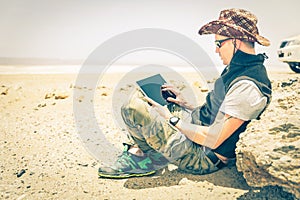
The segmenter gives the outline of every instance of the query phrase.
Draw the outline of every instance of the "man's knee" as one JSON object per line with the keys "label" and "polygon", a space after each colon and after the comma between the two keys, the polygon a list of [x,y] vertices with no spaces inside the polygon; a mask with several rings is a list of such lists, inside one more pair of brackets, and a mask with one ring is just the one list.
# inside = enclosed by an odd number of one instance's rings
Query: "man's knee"
{"label": "man's knee", "polygon": [[148,110],[148,106],[147,102],[138,97],[133,97],[125,104],[121,107],[121,114],[124,121],[128,126],[128,123],[132,125],[145,125],[150,122],[149,112]]}

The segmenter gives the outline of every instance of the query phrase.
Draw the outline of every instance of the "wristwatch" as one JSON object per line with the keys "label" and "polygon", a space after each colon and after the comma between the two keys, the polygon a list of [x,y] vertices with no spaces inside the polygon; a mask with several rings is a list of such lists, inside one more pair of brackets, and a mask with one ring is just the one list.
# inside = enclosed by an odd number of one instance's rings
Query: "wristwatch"
{"label": "wristwatch", "polygon": [[171,116],[173,117],[170,117],[169,122],[171,125],[176,126],[176,125],[179,121],[181,119],[175,116]]}

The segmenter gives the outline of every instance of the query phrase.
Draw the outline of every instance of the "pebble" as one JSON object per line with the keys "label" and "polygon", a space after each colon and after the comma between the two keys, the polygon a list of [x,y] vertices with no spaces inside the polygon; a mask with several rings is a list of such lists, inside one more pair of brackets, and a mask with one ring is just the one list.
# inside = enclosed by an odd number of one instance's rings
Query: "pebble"
{"label": "pebble", "polygon": [[17,174],[18,179],[20,177],[27,172],[25,171],[27,170],[23,169],[18,173]]}
{"label": "pebble", "polygon": [[55,99],[65,99],[69,97],[70,96],[66,93],[57,93],[59,94],[55,94]]}

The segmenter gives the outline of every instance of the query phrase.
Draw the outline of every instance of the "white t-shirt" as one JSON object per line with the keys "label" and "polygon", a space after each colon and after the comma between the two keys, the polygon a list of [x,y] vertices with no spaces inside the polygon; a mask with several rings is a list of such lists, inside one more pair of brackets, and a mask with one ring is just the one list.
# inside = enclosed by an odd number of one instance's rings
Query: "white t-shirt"
{"label": "white t-shirt", "polygon": [[231,87],[227,93],[223,102],[219,110],[221,112],[237,118],[241,119],[245,121],[256,119],[265,107],[267,104],[267,97],[263,95],[259,89],[253,81],[247,80],[242,80],[237,82]]}

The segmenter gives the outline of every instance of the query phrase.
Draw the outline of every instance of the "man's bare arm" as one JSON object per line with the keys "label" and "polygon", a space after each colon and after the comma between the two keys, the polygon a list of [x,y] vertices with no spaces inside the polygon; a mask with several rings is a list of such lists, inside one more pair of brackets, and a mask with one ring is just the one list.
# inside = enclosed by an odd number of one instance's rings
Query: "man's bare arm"
{"label": "man's bare arm", "polygon": [[[205,142],[210,135],[209,132],[209,127],[202,126],[189,123],[182,121],[180,121],[174,126],[191,140],[196,143],[201,145],[205,145]],[[221,145],[224,141],[232,135],[244,122],[243,120],[227,115],[225,115],[223,120],[223,124],[220,128],[218,133],[214,133],[218,135],[218,136],[214,145],[210,147],[210,148],[214,149]]]}

